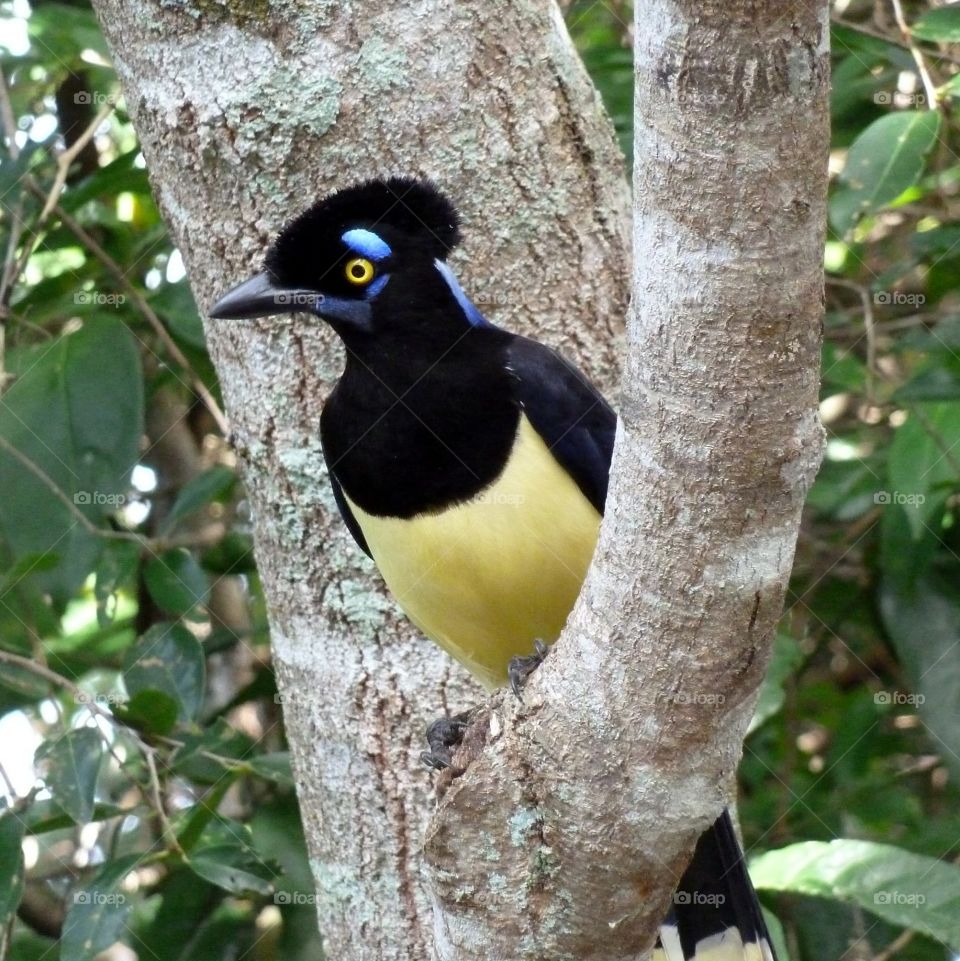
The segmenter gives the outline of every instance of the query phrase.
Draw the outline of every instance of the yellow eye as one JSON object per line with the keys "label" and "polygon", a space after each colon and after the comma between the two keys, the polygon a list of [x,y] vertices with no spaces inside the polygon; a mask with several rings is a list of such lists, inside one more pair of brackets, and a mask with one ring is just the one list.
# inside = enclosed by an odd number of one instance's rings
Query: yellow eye
{"label": "yellow eye", "polygon": [[373,278],[375,271],[374,266],[368,259],[358,257],[350,260],[346,263],[344,270],[346,279],[352,284],[360,286],[368,284]]}

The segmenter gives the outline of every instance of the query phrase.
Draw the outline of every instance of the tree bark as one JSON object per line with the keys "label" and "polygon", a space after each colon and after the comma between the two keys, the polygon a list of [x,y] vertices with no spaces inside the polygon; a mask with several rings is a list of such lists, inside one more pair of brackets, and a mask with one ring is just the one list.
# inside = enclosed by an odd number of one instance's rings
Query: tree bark
{"label": "tree bark", "polygon": [[[360,4],[324,0],[170,4],[155,0],[95,0],[165,219],[183,254],[196,298],[202,306],[260,266],[262,251],[281,225],[320,195],[368,176],[396,173],[429,174],[461,205],[466,245],[453,261],[465,287],[493,321],[542,337],[574,357],[608,392],[617,381],[617,336],[627,305],[629,197],[612,130],[570,43],[553,0],[426,0],[413,6],[375,0]],[[320,322],[299,319],[208,323],[207,330],[255,517],[256,554],[269,606],[272,641],[328,956],[339,961],[422,959],[431,955],[432,916],[421,868],[423,827],[432,806],[432,783],[417,761],[424,724],[441,713],[469,707],[483,696],[448,659],[407,627],[336,515],[318,440],[318,411],[341,366],[342,354]]]}
{"label": "tree bark", "polygon": [[567,628],[519,707],[508,698],[497,704],[457,759],[475,758],[465,775],[452,780],[427,838],[426,851],[437,908],[437,952],[440,959],[636,959],[647,949],[697,837],[733,798],[733,779],[788,581],[802,505],[821,458],[822,433],[817,414],[828,133],[828,4],[776,0],[651,0],[636,7],[635,273],[620,426],[608,503],[597,555]]}

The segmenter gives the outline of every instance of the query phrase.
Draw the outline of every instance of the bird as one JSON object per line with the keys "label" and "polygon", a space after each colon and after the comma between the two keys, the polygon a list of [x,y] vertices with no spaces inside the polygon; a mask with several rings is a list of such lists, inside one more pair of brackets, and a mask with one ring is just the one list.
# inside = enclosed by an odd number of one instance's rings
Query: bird
{"label": "bird", "polygon": [[[611,406],[584,374],[551,347],[491,323],[463,290],[447,260],[461,241],[460,216],[452,201],[429,179],[405,176],[373,179],[344,187],[319,200],[284,226],[267,251],[263,270],[227,292],[208,311],[210,318],[238,320],[301,312],[328,323],[346,348],[343,372],[324,403],[319,420],[320,440],[336,505],[358,547],[374,561],[393,596],[414,625],[457,660],[488,690],[520,682],[558,637],[579,593],[594,551],[605,504],[617,419]],[[662,961],[775,961],[769,935],[727,810],[701,837],[661,929],[654,957]]]}

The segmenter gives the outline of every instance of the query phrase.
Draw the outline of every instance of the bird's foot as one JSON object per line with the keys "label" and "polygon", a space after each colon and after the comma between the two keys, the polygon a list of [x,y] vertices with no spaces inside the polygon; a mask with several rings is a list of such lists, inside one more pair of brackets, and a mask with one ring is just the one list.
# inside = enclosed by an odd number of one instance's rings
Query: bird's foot
{"label": "bird's foot", "polygon": [[534,654],[526,656],[515,656],[510,659],[508,666],[508,676],[511,689],[519,701],[523,702],[522,690],[528,678],[543,662],[549,652],[549,648],[542,640],[537,639],[534,644]]}
{"label": "bird's foot", "polygon": [[440,718],[434,721],[426,729],[426,739],[430,749],[421,753],[420,758],[423,764],[431,770],[442,771],[452,764],[452,750],[460,745],[474,712],[468,711],[453,716]]}

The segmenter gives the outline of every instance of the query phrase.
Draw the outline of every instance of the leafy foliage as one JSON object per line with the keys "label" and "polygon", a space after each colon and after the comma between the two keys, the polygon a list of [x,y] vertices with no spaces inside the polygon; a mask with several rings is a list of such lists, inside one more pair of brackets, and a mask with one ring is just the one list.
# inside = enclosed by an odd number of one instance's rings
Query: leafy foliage
{"label": "leafy foliage", "polygon": [[[6,258],[0,284],[0,735],[0,956],[86,961],[118,940],[159,961],[238,957],[320,958],[312,886],[271,672],[263,601],[251,551],[246,501],[222,427],[218,391],[197,310],[149,192],[145,168],[96,21],[84,0],[8,7],[0,40],[16,135],[0,137],[0,225]],[[906,7],[916,51],[910,49],[886,4],[838,3],[834,16],[833,142],[822,412],[829,436],[827,460],[810,498],[788,605],[745,752],[740,811],[759,886],[782,925],[783,954],[797,961],[850,958],[946,959],[958,950],[957,905],[960,901],[960,555],[956,519],[960,473],[960,247],[956,105],[960,92],[960,9],[917,2]],[[632,12],[627,2],[565,4],[567,21],[629,157],[632,143]],[[55,192],[58,162],[65,164],[66,184]]]}

